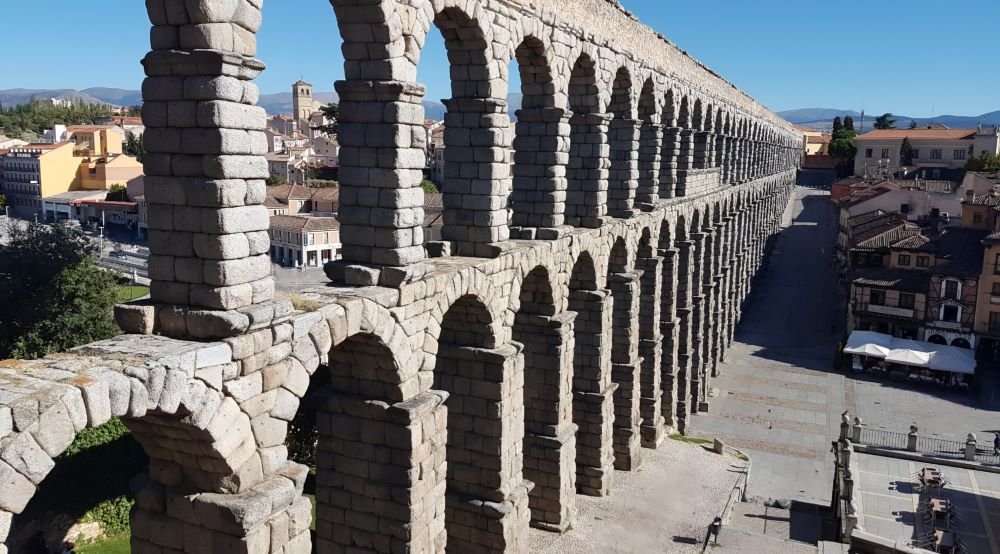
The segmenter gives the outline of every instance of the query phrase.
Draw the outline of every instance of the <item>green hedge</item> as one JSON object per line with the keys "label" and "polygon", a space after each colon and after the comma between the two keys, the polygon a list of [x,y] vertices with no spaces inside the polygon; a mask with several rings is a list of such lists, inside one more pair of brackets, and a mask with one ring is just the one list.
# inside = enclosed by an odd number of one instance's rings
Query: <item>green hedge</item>
{"label": "green hedge", "polygon": [[95,521],[101,523],[106,533],[114,535],[129,531],[129,511],[134,502],[129,487],[130,480],[142,472],[148,464],[148,457],[120,420],[114,419],[101,426],[81,431],[71,445],[55,460],[56,465],[43,482],[23,513],[15,518],[15,527],[19,520],[26,522],[42,517],[47,513],[65,513],[77,521]]}

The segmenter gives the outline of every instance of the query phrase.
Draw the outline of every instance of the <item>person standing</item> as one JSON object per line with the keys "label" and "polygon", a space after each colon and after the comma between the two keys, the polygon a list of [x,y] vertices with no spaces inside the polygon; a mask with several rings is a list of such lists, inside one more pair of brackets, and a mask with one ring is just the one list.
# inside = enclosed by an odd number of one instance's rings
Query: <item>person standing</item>
{"label": "person standing", "polygon": [[713,521],[708,527],[708,530],[702,552],[706,550],[711,540],[712,544],[717,544],[722,525],[722,517],[716,516]]}

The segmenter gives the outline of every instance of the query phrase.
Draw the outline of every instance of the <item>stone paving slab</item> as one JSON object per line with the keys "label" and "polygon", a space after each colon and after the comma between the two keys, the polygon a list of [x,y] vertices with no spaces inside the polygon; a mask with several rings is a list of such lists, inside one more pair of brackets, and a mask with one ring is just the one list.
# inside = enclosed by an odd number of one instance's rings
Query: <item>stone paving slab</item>
{"label": "stone paving slab", "polygon": [[745,463],[729,456],[719,456],[698,445],[668,439],[656,450],[643,450],[645,461],[641,469],[635,472],[615,471],[611,495],[603,498],[576,495],[578,512],[571,530],[562,536],[535,529],[531,529],[529,551],[542,554],[582,553],[693,552],[700,552],[708,523],[723,510],[730,493]]}

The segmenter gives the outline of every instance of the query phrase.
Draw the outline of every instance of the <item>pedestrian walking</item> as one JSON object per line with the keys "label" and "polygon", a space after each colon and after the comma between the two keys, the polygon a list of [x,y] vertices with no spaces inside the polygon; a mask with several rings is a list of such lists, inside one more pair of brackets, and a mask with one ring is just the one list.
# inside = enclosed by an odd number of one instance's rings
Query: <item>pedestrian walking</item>
{"label": "pedestrian walking", "polygon": [[994,455],[1000,455],[1000,432],[996,432],[995,431],[994,436],[995,434],[993,443],[994,449]]}
{"label": "pedestrian walking", "polygon": [[711,540],[711,544],[718,544],[719,535],[722,525],[722,517],[716,516],[713,521],[708,527],[708,530],[702,552],[706,550]]}

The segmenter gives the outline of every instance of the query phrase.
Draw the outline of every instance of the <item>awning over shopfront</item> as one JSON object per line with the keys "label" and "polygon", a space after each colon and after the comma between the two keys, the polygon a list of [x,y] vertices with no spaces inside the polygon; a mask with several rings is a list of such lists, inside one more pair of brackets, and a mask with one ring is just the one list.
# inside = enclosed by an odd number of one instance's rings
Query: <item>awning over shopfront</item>
{"label": "awning over shopfront", "polygon": [[975,358],[972,350],[920,341],[895,338],[885,334],[868,331],[853,331],[849,338],[847,345],[844,349],[845,353],[877,358],[893,363],[955,373],[971,374],[975,373]]}
{"label": "awning over shopfront", "polygon": [[871,331],[854,331],[850,336],[844,351],[845,353],[875,357],[882,359],[890,352],[893,339],[891,336]]}

